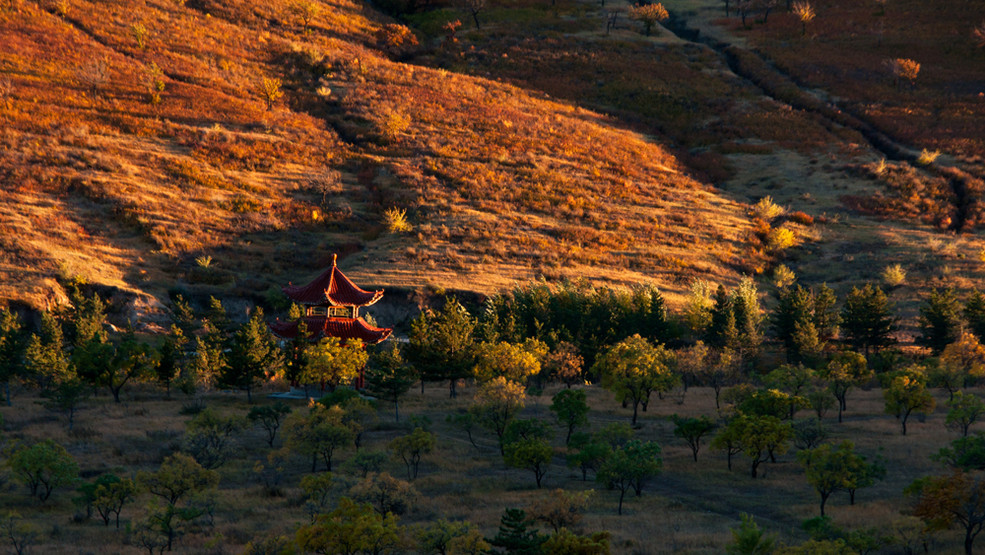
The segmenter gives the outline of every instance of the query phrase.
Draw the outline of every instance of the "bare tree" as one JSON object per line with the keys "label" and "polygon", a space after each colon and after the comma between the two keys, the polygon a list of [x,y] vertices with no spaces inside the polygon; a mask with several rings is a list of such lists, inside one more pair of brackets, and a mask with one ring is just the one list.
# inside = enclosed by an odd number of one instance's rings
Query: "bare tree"
{"label": "bare tree", "polygon": [[464,0],[463,4],[466,10],[468,10],[472,17],[477,30],[480,29],[480,24],[477,15],[486,8],[487,5],[486,0]]}
{"label": "bare tree", "polygon": [[78,68],[75,73],[75,76],[80,85],[89,90],[92,97],[98,96],[100,89],[110,80],[109,65],[106,59],[102,59],[93,60]]}

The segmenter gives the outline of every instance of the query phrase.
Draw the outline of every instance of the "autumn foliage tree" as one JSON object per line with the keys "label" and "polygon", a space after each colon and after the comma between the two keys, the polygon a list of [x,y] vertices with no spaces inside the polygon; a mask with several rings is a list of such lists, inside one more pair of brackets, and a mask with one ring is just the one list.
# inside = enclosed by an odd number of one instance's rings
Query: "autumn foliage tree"
{"label": "autumn foliage tree", "polygon": [[654,345],[640,335],[636,334],[616,344],[599,358],[593,368],[593,372],[600,374],[602,387],[613,392],[620,402],[632,403],[633,409],[632,424],[636,424],[638,416],[638,409],[642,404],[645,412],[650,395],[656,391],[668,391],[679,382],[679,378],[672,370],[674,362],[674,354],[659,345]]}
{"label": "autumn foliage tree", "polygon": [[913,511],[914,515],[924,520],[930,530],[943,530],[957,526],[964,530],[964,551],[966,555],[972,555],[974,542],[977,536],[985,527],[985,474],[978,472],[955,471],[952,475],[925,478],[916,482],[907,489],[919,497]]}
{"label": "autumn foliage tree", "polygon": [[885,409],[887,413],[895,415],[901,424],[902,434],[906,435],[908,417],[915,412],[928,414],[932,412],[936,404],[935,400],[926,387],[927,377],[923,369],[916,365],[895,374],[891,379],[888,387],[884,389]]}
{"label": "autumn foliage tree", "polygon": [[637,4],[630,8],[629,18],[641,22],[644,27],[646,36],[650,36],[653,28],[658,23],[664,21],[669,18],[669,13],[661,2],[654,4]]}

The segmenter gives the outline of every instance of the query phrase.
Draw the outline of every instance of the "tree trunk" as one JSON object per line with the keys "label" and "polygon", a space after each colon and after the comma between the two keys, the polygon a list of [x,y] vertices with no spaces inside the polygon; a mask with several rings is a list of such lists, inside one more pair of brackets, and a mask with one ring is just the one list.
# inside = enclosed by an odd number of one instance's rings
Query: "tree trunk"
{"label": "tree trunk", "polygon": [[395,421],[399,423],[399,412],[398,403],[395,399],[394,404]]}
{"label": "tree trunk", "polygon": [[454,378],[449,380],[449,386],[450,398],[456,398],[457,396],[456,385],[456,381]]}
{"label": "tree trunk", "polygon": [[821,494],[820,509],[820,516],[823,517],[825,516],[825,505],[830,493],[825,494],[823,493]]}
{"label": "tree trunk", "polygon": [[[620,490],[620,495],[618,505],[618,511],[617,511],[619,515],[622,515],[622,507],[625,494],[625,488],[624,488]],[[966,539],[966,543],[967,545],[967,541]]]}
{"label": "tree trunk", "polygon": [[637,422],[638,410],[639,403],[638,401],[634,401],[633,406],[633,413],[631,425],[635,426]]}
{"label": "tree trunk", "polygon": [[479,21],[477,17],[477,11],[472,10],[472,14],[475,25],[477,30],[479,30],[480,26]]}

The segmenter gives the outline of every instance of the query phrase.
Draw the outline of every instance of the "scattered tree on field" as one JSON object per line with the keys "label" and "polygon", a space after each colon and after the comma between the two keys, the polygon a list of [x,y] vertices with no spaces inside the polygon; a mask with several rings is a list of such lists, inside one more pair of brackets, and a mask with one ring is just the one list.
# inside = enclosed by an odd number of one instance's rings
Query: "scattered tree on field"
{"label": "scattered tree on field", "polygon": [[370,503],[377,512],[382,516],[389,514],[400,515],[407,511],[410,505],[418,494],[410,483],[396,478],[385,472],[369,474],[349,490],[353,500]]}
{"label": "scattered tree on field", "polygon": [[814,379],[814,372],[801,365],[796,366],[782,365],[769,373],[764,380],[768,385],[783,391],[789,395],[789,419],[793,419],[797,409],[804,405],[810,406],[809,400],[804,396]]}
{"label": "scattered tree on field", "polygon": [[859,487],[871,485],[874,473],[864,457],[854,453],[854,443],[844,440],[840,445],[826,444],[799,452],[797,456],[799,462],[804,466],[806,479],[820,496],[820,515],[824,517],[826,501],[834,492],[852,489],[852,502],[854,502],[854,491]]}
{"label": "scattered tree on field", "polygon": [[311,472],[316,472],[318,460],[320,457],[325,464],[327,471],[332,472],[332,463],[335,452],[353,441],[354,435],[352,428],[344,422],[344,410],[338,406],[327,407],[317,402],[306,415],[295,412],[285,420],[284,428],[285,444],[287,448],[300,454],[313,457]]}
{"label": "scattered tree on field", "polygon": [[247,392],[248,402],[252,403],[252,392],[261,383],[269,378],[281,365],[280,352],[266,322],[261,307],[255,307],[250,318],[233,336],[228,355],[228,364],[219,376],[220,385],[242,389]]}
{"label": "scattered tree on field", "polygon": [[873,374],[868,367],[865,357],[853,351],[845,351],[834,356],[825,367],[818,370],[818,376],[827,383],[830,390],[838,402],[838,420],[841,424],[843,412],[847,409],[846,399],[848,391],[853,387],[864,385],[872,378]]}
{"label": "scattered tree on field", "polygon": [[822,444],[828,438],[828,432],[817,417],[798,421],[792,423],[794,446],[798,449],[803,450],[812,449]]}
{"label": "scattered tree on field", "polygon": [[974,542],[977,536],[985,526],[985,474],[957,471],[948,476],[928,477],[917,481],[908,488],[909,492],[918,495],[917,503],[913,510],[913,514],[922,519],[930,530],[943,530],[956,526],[964,530],[964,550],[966,555],[972,555]]}
{"label": "scattered tree on field", "polygon": [[618,514],[622,515],[622,506],[625,495],[631,488],[639,497],[647,481],[658,474],[662,467],[662,460],[659,456],[661,451],[660,446],[654,442],[643,442],[639,440],[630,440],[625,445],[615,448],[603,462],[598,470],[596,478],[598,482],[604,484],[608,487],[619,491]]}
{"label": "scattered tree on field", "polygon": [[586,393],[582,390],[565,389],[558,392],[552,399],[550,410],[555,413],[557,420],[566,428],[565,445],[570,445],[571,436],[576,428],[587,426],[589,407],[586,400]]}
{"label": "scattered tree on field", "polygon": [[799,286],[779,291],[778,303],[770,319],[770,329],[777,338],[782,341],[786,350],[788,363],[796,364],[803,362],[810,364],[819,358],[827,343],[835,335],[840,319],[834,309],[835,299],[833,291],[824,285],[818,292]]}
{"label": "scattered tree on field", "polygon": [[185,348],[189,340],[180,327],[172,325],[168,334],[158,350],[152,370],[158,383],[164,386],[167,395],[170,399],[171,384],[182,375],[188,362]]}
{"label": "scattered tree on field", "polygon": [[615,393],[617,401],[631,403],[633,407],[632,425],[637,423],[638,409],[642,403],[645,412],[651,393],[655,391],[668,391],[679,382],[679,378],[672,370],[674,362],[673,354],[662,346],[652,344],[644,338],[636,334],[616,344],[602,355],[593,366],[593,372],[602,376],[601,386]]}
{"label": "scattered tree on field", "polygon": [[190,495],[216,487],[219,481],[219,474],[213,470],[207,470],[191,457],[180,452],[167,457],[156,472],[140,472],[137,476],[137,482],[146,491],[161,498],[170,506],[176,506],[181,501],[187,501]]}
{"label": "scattered tree on field", "polygon": [[522,385],[508,381],[505,377],[500,376],[480,386],[475,395],[475,401],[470,410],[474,413],[481,424],[496,434],[501,454],[505,454],[503,438],[506,428],[524,406],[525,394]]}
{"label": "scattered tree on field", "polygon": [[699,418],[685,417],[680,417],[675,414],[671,418],[675,425],[674,436],[685,440],[691,448],[694,461],[697,461],[701,438],[716,428],[716,424],[707,417],[703,415]]}
{"label": "scattered tree on field", "polygon": [[134,482],[128,478],[121,478],[110,472],[99,476],[94,482],[84,484],[78,488],[81,495],[76,501],[86,506],[88,514],[95,509],[107,527],[115,515],[116,528],[119,529],[119,518],[123,507],[127,502],[132,500],[136,490]]}
{"label": "scattered tree on field", "polygon": [[568,528],[580,521],[588,505],[589,498],[594,494],[593,490],[574,492],[568,492],[562,489],[556,489],[549,492],[548,496],[536,501],[530,506],[528,511],[532,518],[543,522],[552,527],[555,533],[559,533],[563,529]]}
{"label": "scattered tree on field", "polygon": [[79,468],[75,460],[64,447],[50,439],[46,439],[33,445],[24,445],[15,449],[9,457],[7,464],[19,480],[30,489],[32,497],[36,497],[43,503],[49,499],[55,489],[67,485],[72,485],[78,478]]}
{"label": "scattered tree on field", "polygon": [[[403,25],[390,23],[392,24],[385,24],[376,31],[375,38],[382,48],[395,56],[408,51],[419,44],[417,39],[413,32],[407,27]],[[409,231],[409,226],[404,218],[404,226],[395,226]]]}
{"label": "scattered tree on field", "polygon": [[979,341],[985,340],[985,294],[976,289],[971,294],[966,302],[962,312],[964,319],[968,326],[968,330],[976,336]]}
{"label": "scattered tree on field", "polygon": [[913,366],[909,368],[898,372],[892,377],[888,387],[883,391],[886,405],[885,409],[887,413],[895,415],[901,424],[902,434],[906,435],[908,418],[914,412],[928,414],[932,412],[936,404],[935,400],[926,387],[927,377],[923,369],[917,366]]}
{"label": "scattered tree on field", "polygon": [[945,424],[948,429],[956,430],[960,431],[963,438],[968,436],[970,426],[979,420],[985,413],[985,403],[975,393],[958,391],[950,399],[947,404],[949,410],[947,414]]}
{"label": "scattered tree on field", "polygon": [[944,388],[949,392],[949,398],[953,398],[954,392],[964,387],[969,381],[982,378],[985,374],[985,348],[972,333],[963,333],[957,341],[946,346],[938,359],[937,364],[931,367],[930,372],[931,383]]}
{"label": "scattered tree on field", "polygon": [[81,86],[89,91],[91,97],[95,98],[99,95],[100,91],[110,80],[109,64],[107,59],[94,59],[83,65],[75,72],[75,78]]}
{"label": "scattered tree on field", "polygon": [[630,7],[629,18],[633,20],[639,21],[643,24],[646,36],[650,36],[653,28],[658,23],[664,21],[669,18],[669,14],[661,2],[654,4],[638,4]]}
{"label": "scattered tree on field", "polygon": [[26,346],[24,357],[26,374],[35,380],[43,391],[58,383],[76,378],[75,373],[64,350],[64,340],[61,326],[52,314],[44,312],[41,317],[41,325],[40,334],[32,334]]}
{"label": "scattered tree on field", "polygon": [[183,444],[186,451],[194,457],[197,462],[207,469],[215,469],[221,467],[226,461],[230,453],[231,447],[230,443],[234,435],[244,428],[246,419],[240,416],[221,416],[217,414],[210,408],[206,408],[191,419],[186,425],[186,433]]}
{"label": "scattered tree on field", "polygon": [[344,496],[339,502],[338,507],[330,513],[318,515],[313,523],[302,526],[297,530],[295,538],[302,550],[324,554],[355,555],[361,553],[381,553],[392,552],[401,548],[406,542],[404,531],[397,522],[397,518],[394,514],[381,515],[368,503],[358,503]]}
{"label": "scattered tree on field", "polygon": [[522,438],[515,441],[507,443],[504,448],[504,462],[511,467],[531,470],[534,474],[537,488],[540,488],[544,476],[549,468],[553,455],[553,449],[548,441],[542,438]]}
{"label": "scattered tree on field", "polygon": [[395,420],[399,422],[399,400],[410,388],[417,379],[417,375],[412,366],[405,362],[399,345],[396,341],[392,341],[390,347],[375,352],[370,358],[370,363],[365,373],[366,385],[367,390],[376,398],[393,403]]}
{"label": "scattered tree on field", "polygon": [[10,545],[16,555],[26,555],[29,551],[29,547],[42,541],[43,536],[40,530],[32,524],[24,521],[20,514],[13,511],[7,511],[0,519],[0,537],[4,538]]}
{"label": "scattered tree on field", "polygon": [[247,415],[248,420],[255,424],[259,424],[267,433],[268,446],[272,447],[278,431],[285,417],[291,413],[291,408],[280,400],[272,405],[268,405],[252,407]]}
{"label": "scattered tree on field", "polygon": [[417,478],[420,464],[423,455],[430,453],[434,448],[436,441],[434,434],[419,427],[416,427],[411,434],[396,438],[389,443],[389,449],[398,457],[403,461],[407,468],[408,480],[413,480]]}

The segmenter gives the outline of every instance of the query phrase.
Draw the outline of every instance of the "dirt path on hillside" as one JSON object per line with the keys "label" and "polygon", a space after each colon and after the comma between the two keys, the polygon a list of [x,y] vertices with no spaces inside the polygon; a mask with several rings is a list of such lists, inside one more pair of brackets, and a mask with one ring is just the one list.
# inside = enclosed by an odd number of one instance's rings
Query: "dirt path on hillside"
{"label": "dirt path on hillside", "polygon": [[[810,113],[831,131],[849,128],[865,139],[862,143],[832,144],[828,151],[809,154],[775,147],[767,154],[727,154],[736,169],[735,176],[718,186],[743,201],[754,202],[767,194],[789,209],[807,212],[822,222],[817,235],[791,251],[785,262],[805,284],[831,283],[844,296],[848,287],[866,281],[878,281],[884,267],[898,262],[908,271],[907,286],[893,294],[901,315],[911,325],[921,298],[929,288],[945,285],[968,288],[983,276],[977,258],[983,246],[981,238],[963,227],[965,211],[969,203],[967,182],[976,178],[958,168],[943,163],[921,169],[949,180],[953,189],[957,216],[946,231],[930,226],[870,218],[847,208],[843,200],[849,196],[871,196],[885,191],[883,183],[859,174],[857,167],[885,160],[914,165],[920,150],[900,143],[831,102],[826,91],[809,89],[779,71],[726,29],[713,23],[722,16],[723,5],[715,1],[668,0],[665,4],[673,15],[666,32],[716,52],[734,75],[760,90],[764,97],[789,109]],[[906,326],[900,340],[907,341],[912,333],[912,325]]]}

